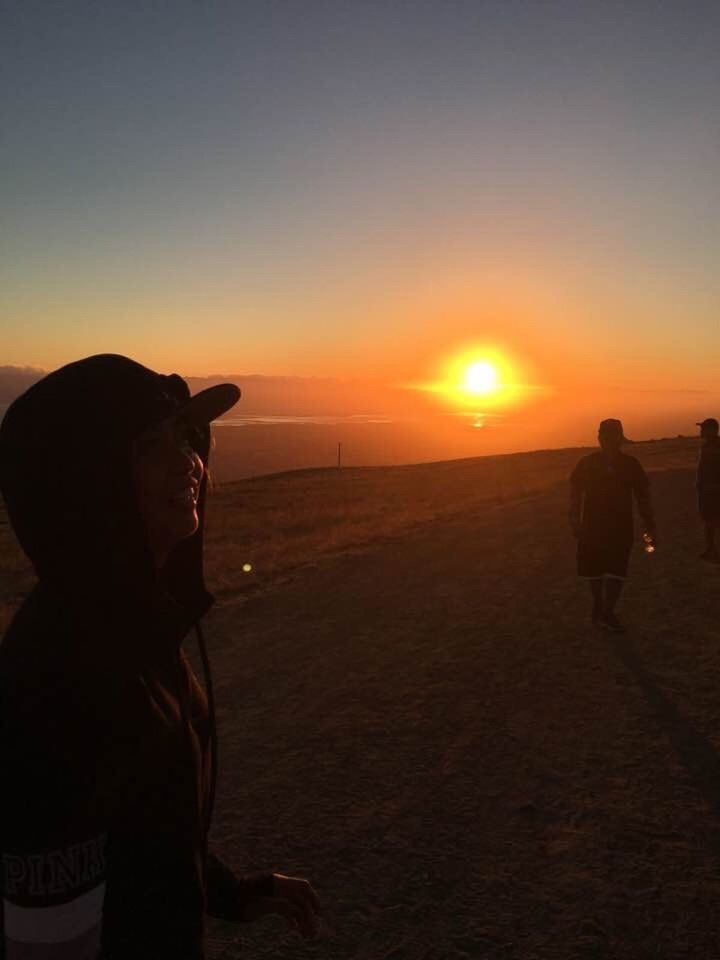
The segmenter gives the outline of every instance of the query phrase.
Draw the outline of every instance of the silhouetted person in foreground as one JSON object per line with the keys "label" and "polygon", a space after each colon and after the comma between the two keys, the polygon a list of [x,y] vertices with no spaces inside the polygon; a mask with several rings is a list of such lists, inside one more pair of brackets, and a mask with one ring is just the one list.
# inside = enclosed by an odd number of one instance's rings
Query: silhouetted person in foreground
{"label": "silhouetted person in foreground", "polygon": [[647,475],[637,459],[622,452],[621,447],[626,442],[621,421],[608,418],[600,423],[598,435],[601,451],[582,457],[571,474],[571,500],[569,518],[572,530],[578,541],[577,558],[578,575],[589,582],[593,600],[592,621],[614,632],[623,632],[623,628],[614,610],[626,579],[634,535],[633,524],[633,495],[643,522],[643,533],[655,543],[655,527]]}
{"label": "silhouetted person in foreground", "polygon": [[705,541],[705,549],[700,558],[712,563],[720,564],[720,555],[716,542],[716,531],[720,526],[720,427],[717,419],[708,418],[697,424],[701,428],[700,435],[703,440],[698,464],[696,481],[699,513],[704,525]]}
{"label": "silhouetted person in foreground", "polygon": [[[100,355],[70,364],[43,378],[10,406],[0,428],[0,488],[16,536],[33,564],[39,580],[9,626],[0,646],[0,844],[3,909],[0,913],[0,955],[25,960],[203,960],[204,915],[245,922],[269,913],[282,914],[308,938],[317,931],[318,900],[308,881],[267,871],[238,877],[208,846],[217,766],[217,742],[210,670],[199,621],[214,603],[203,578],[203,533],[210,422],[237,403],[240,392],[232,383],[212,387],[193,396],[179,375],[162,376],[122,356]],[[185,655],[182,643],[195,626],[206,680],[204,690]]]}

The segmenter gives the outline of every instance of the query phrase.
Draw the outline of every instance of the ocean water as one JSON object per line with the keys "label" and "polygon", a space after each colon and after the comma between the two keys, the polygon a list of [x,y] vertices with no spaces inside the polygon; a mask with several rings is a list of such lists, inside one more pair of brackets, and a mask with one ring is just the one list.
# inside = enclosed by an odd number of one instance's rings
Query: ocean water
{"label": "ocean water", "polygon": [[[231,415],[214,422],[211,463],[215,479],[220,482],[297,469],[337,466],[379,466],[477,456],[533,448],[533,441],[527,432],[495,415],[475,413],[426,417],[400,417],[390,414],[361,413],[350,415],[271,415],[257,414]],[[9,405],[1,404],[0,419]],[[540,435],[535,431],[536,442],[540,442]]]}
{"label": "ocean water", "polygon": [[344,466],[381,466],[482,455],[497,452],[498,440],[471,426],[458,424],[453,419],[428,421],[375,416],[325,417],[247,417],[231,421],[218,421],[214,427],[214,445],[211,461],[216,479],[220,482],[295,469]]}
{"label": "ocean water", "polygon": [[333,426],[341,424],[384,424],[393,422],[398,418],[375,414],[356,414],[347,416],[329,415],[320,416],[316,415],[301,416],[291,415],[270,415],[254,414],[256,415],[227,416],[215,422],[218,427],[236,427],[258,425],[324,425]]}
{"label": "ocean water", "polygon": [[[433,416],[398,417],[391,414],[361,413],[348,416],[318,415],[273,415],[255,414],[233,415],[214,422],[211,467],[217,483],[291,470],[322,467],[395,465],[564,447],[594,446],[598,415],[584,414],[545,418],[541,415],[465,412]],[[625,431],[636,440],[694,434],[696,429],[688,416],[670,412],[628,418]],[[9,405],[0,404],[0,419]]]}

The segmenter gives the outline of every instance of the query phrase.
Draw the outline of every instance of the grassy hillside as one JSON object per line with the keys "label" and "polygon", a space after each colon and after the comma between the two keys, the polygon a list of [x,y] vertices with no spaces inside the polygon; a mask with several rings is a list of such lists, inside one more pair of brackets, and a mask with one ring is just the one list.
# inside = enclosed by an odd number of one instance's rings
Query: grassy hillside
{"label": "grassy hillside", "polygon": [[[419,524],[481,509],[534,494],[564,480],[584,450],[564,449],[391,467],[304,470],[249,479],[213,487],[208,504],[206,567],[209,588],[221,598],[254,593],[258,589],[265,589],[294,570],[372,543],[380,538],[396,536]],[[34,580],[32,572],[8,525],[6,512],[0,502],[0,633]],[[650,470],[692,466],[697,456],[697,441],[690,438],[637,444],[630,448]],[[253,567],[248,574],[241,569],[247,562]]]}

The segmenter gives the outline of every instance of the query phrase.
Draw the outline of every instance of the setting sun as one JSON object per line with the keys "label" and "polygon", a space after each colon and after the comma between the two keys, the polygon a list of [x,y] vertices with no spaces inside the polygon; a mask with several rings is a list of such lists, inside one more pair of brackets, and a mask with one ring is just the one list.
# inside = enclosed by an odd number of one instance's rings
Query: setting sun
{"label": "setting sun", "polygon": [[438,399],[453,406],[477,412],[477,404],[481,400],[483,409],[502,409],[525,402],[542,391],[536,386],[531,386],[526,362],[520,361],[501,345],[475,344],[463,345],[439,362],[435,379],[415,386],[436,395]]}
{"label": "setting sun", "polygon": [[471,394],[484,396],[493,392],[498,386],[499,379],[497,370],[493,364],[487,361],[478,361],[470,364],[466,369],[464,383],[465,389]]}

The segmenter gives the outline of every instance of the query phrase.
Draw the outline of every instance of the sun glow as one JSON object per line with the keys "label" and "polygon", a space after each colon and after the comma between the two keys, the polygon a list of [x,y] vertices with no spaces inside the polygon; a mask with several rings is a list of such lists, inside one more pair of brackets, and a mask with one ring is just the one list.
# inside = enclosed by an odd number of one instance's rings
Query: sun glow
{"label": "sun glow", "polygon": [[493,364],[484,360],[474,362],[469,365],[465,372],[464,383],[464,387],[469,394],[485,396],[493,392],[498,386],[498,373]]}
{"label": "sun glow", "polygon": [[518,400],[519,393],[517,364],[511,362],[506,352],[497,348],[481,347],[472,347],[462,350],[444,363],[442,376],[436,387],[440,394],[455,405],[474,408],[480,399],[485,407],[500,407],[511,405]]}
{"label": "sun glow", "polygon": [[437,395],[439,399],[454,406],[477,412],[477,405],[481,400],[483,410],[501,409],[522,404],[542,392],[541,388],[530,385],[528,381],[529,372],[524,364],[512,357],[506,349],[495,346],[473,344],[465,346],[439,364],[437,377],[433,382],[417,385],[421,389]]}

